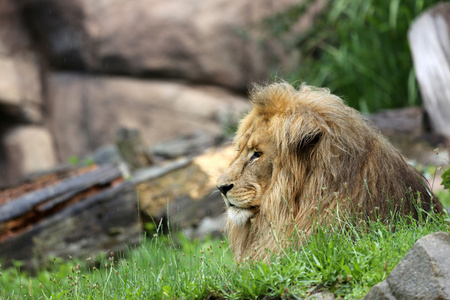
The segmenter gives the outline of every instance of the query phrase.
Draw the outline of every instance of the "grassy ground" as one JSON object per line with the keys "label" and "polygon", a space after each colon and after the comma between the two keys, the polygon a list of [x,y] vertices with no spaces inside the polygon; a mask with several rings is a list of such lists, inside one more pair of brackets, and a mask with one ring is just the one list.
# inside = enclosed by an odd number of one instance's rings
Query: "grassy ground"
{"label": "grassy ground", "polygon": [[346,299],[360,299],[374,285],[383,280],[418,239],[430,233],[438,231],[450,231],[449,222],[442,216],[431,215],[419,221],[407,217],[387,223],[373,222],[363,231],[355,227],[338,228],[320,228],[304,245],[300,251],[289,250],[283,257],[274,257],[267,263],[257,262],[241,264],[234,262],[226,241],[219,240],[189,241],[181,236],[167,237],[156,234],[145,241],[141,246],[129,250],[125,258],[111,253],[106,253],[97,259],[94,267],[91,262],[90,266],[84,261],[76,261],[69,258],[54,258],[50,270],[44,270],[32,278],[20,270],[20,266],[5,270],[0,270],[0,299],[223,299],[275,299],[279,298],[294,299],[304,297],[321,290],[326,290]]}

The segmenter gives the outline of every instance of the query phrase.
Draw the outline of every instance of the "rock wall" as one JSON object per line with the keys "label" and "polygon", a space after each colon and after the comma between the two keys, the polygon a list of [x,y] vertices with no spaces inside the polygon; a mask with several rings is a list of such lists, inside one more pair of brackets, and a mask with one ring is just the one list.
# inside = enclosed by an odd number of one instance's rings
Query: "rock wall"
{"label": "rock wall", "polygon": [[167,81],[146,80],[123,77],[99,76],[92,76],[83,74],[63,73],[53,73],[49,78],[49,109],[50,115],[49,124],[56,143],[58,156],[62,160],[67,159],[71,155],[82,156],[115,139],[115,134],[120,127],[140,129],[145,144],[150,145],[180,135],[186,135],[199,130],[210,135],[220,135],[223,131],[223,127],[237,122],[241,115],[248,110],[248,102],[241,96],[233,94],[221,88],[210,86],[191,85]]}
{"label": "rock wall", "polygon": [[[265,19],[300,4],[298,0],[253,0],[237,1],[213,0],[207,1],[187,0],[112,0],[96,1],[74,0],[0,0],[0,186],[13,183],[27,173],[42,170],[66,161],[72,156],[85,157],[102,145],[113,143],[117,129],[123,127],[139,129],[143,134],[144,142],[148,145],[200,131],[213,138],[218,136],[248,108],[245,95],[249,81],[263,81],[274,72],[280,73],[297,64],[298,59],[293,40],[272,37],[262,30]],[[324,0],[306,1],[309,7],[294,27],[297,33],[307,29],[324,4]]]}
{"label": "rock wall", "polygon": [[[81,70],[112,74],[124,74],[134,76],[148,76],[162,78],[182,78],[190,81],[224,86],[237,90],[245,90],[247,81],[266,79],[268,69],[284,67],[279,61],[292,57],[293,48],[284,47],[277,41],[257,34],[257,28],[263,19],[300,2],[296,0],[247,0],[243,1],[215,0],[205,1],[187,0],[115,0],[95,1],[73,0],[64,1],[52,0],[22,0],[22,9],[34,34],[41,43],[47,57],[54,67],[73,70]],[[310,13],[298,22],[305,28],[321,3],[312,6]]]}

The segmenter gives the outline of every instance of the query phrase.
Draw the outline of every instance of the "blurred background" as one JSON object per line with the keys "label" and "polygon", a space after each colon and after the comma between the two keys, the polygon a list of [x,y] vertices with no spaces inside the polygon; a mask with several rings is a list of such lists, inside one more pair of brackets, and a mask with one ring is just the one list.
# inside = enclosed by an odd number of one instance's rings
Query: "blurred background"
{"label": "blurred background", "polygon": [[[79,238],[95,232],[97,248],[106,248],[133,240],[141,229],[153,230],[150,220],[164,218],[169,210],[190,209],[190,218],[179,217],[178,223],[194,236],[220,231],[223,221],[223,205],[219,196],[213,193],[215,179],[226,166],[233,153],[221,146],[230,142],[239,119],[250,107],[246,99],[248,84],[284,79],[298,86],[301,82],[327,87],[350,105],[368,116],[410,160],[432,179],[438,165],[448,165],[448,139],[450,135],[449,48],[450,11],[448,3],[431,0],[211,0],[207,1],[191,0],[0,0],[0,206],[0,249],[14,253],[18,246],[32,245],[29,251],[54,255],[95,250],[75,237],[56,247],[42,242],[51,240],[50,236],[37,234],[61,224],[61,218],[78,220],[62,231],[68,234],[89,218],[95,220],[79,234]],[[120,201],[107,209],[117,214],[106,217],[104,205],[112,199]],[[91,177],[75,188],[66,180]],[[60,192],[49,192],[48,186],[62,185]],[[129,209],[120,209],[123,195]],[[30,256],[30,252],[23,252],[18,259]],[[103,166],[113,166],[117,171],[105,170]],[[96,211],[94,215],[86,214],[86,210]],[[74,210],[74,204],[84,208]],[[118,224],[118,219],[130,221]],[[440,182],[432,182],[438,189]]]}

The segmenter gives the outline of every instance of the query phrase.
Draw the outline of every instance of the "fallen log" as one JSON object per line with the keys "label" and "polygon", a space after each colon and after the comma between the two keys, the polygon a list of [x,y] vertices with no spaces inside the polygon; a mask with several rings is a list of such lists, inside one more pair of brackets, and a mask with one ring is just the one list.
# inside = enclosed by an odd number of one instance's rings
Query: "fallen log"
{"label": "fallen log", "polygon": [[36,267],[46,261],[48,257],[57,256],[61,257],[90,255],[94,256],[105,250],[117,251],[125,249],[129,245],[137,242],[139,238],[139,228],[137,212],[136,194],[133,183],[124,180],[118,169],[113,166],[104,166],[93,169],[89,169],[85,172],[30,192],[13,199],[0,200],[0,256],[4,266],[10,265],[13,260],[19,260],[29,267]]}
{"label": "fallen log", "polygon": [[[68,179],[58,184],[33,192],[24,195],[5,204],[0,207],[0,223],[3,225],[9,221],[14,220],[34,210],[35,214],[43,213],[63,203],[91,187],[97,185],[106,185],[117,178],[121,177],[120,171],[114,167],[110,166],[106,166],[76,177]],[[0,225],[0,237],[2,234],[2,228]]]}

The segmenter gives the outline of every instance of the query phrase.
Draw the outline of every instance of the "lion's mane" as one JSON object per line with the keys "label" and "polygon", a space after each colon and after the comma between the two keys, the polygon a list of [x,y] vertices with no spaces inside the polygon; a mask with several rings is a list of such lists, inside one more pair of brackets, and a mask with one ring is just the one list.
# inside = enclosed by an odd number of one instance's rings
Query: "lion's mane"
{"label": "lion's mane", "polygon": [[275,252],[288,245],[289,238],[293,236],[295,230],[307,236],[311,233],[313,223],[323,224],[329,222],[339,212],[346,216],[355,217],[365,220],[379,218],[385,219],[396,214],[411,214],[418,217],[417,206],[429,211],[432,207],[436,211],[441,211],[442,207],[430,191],[428,183],[422,174],[408,164],[402,156],[381,134],[376,128],[357,111],[345,105],[342,100],[325,89],[302,85],[298,91],[287,83],[282,82],[264,86],[255,85],[249,95],[254,109],[241,121],[235,140],[236,145],[249,137],[245,134],[258,116],[270,117],[272,126],[258,129],[252,133],[270,136],[276,143],[276,160],[273,165],[273,170],[268,187],[261,200],[259,210],[244,226],[238,226],[232,222],[227,222],[229,242],[238,260],[248,256],[256,258],[265,258],[268,250]]}

